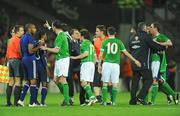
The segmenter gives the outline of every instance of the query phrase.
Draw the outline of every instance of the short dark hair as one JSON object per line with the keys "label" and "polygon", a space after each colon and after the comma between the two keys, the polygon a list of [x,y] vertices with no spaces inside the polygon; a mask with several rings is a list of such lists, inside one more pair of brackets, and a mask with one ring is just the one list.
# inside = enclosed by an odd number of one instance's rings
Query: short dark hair
{"label": "short dark hair", "polygon": [[79,30],[75,28],[70,30],[70,35],[72,35],[75,31],[79,31]]}
{"label": "short dark hair", "polygon": [[59,24],[61,25],[61,29],[65,32],[70,30],[68,24],[64,23]]}
{"label": "short dark hair", "polygon": [[14,28],[14,33],[17,33],[21,27],[22,28],[24,27],[22,25],[15,25]]}
{"label": "short dark hair", "polygon": [[154,22],[152,23],[154,26],[155,29],[156,27],[159,33],[161,30],[161,26],[159,22]]}
{"label": "short dark hair", "polygon": [[44,29],[40,29],[40,30],[36,32],[34,36],[36,40],[40,40],[42,36],[46,34],[46,31]]}
{"label": "short dark hair", "polygon": [[60,20],[54,20],[52,23],[52,25],[59,29],[62,29]]}
{"label": "short dark hair", "polygon": [[103,31],[106,36],[106,27],[103,25],[97,25],[96,28],[97,28],[101,31]]}
{"label": "short dark hair", "polygon": [[86,29],[82,29],[80,30],[81,36],[84,36],[84,38],[90,40],[91,36],[89,31]]}
{"label": "short dark hair", "polygon": [[112,26],[111,26],[107,28],[107,33],[109,33],[111,35],[115,35],[116,33],[116,28]]}
{"label": "short dark hair", "polygon": [[11,26],[8,30],[8,38],[11,38],[13,36],[10,34],[14,33],[14,26]]}
{"label": "short dark hair", "polygon": [[31,23],[29,23],[25,25],[25,29],[27,32],[30,27],[31,29],[31,26],[35,26],[35,24]]}
{"label": "short dark hair", "polygon": [[138,22],[137,30],[140,31],[144,31],[144,29],[146,25],[146,23],[144,22],[140,22],[139,24]]}

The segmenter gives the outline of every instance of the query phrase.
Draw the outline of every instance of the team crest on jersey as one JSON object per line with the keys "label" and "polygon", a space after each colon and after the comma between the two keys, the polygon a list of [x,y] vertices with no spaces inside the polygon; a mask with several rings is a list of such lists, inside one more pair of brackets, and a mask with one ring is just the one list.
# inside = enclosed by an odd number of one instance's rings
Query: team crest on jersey
{"label": "team crest on jersey", "polygon": [[131,42],[134,44],[140,43],[140,42],[139,38],[140,37],[136,36],[134,37],[134,41]]}
{"label": "team crest on jersey", "polygon": [[138,36],[135,36],[135,37],[136,42],[139,38]]}

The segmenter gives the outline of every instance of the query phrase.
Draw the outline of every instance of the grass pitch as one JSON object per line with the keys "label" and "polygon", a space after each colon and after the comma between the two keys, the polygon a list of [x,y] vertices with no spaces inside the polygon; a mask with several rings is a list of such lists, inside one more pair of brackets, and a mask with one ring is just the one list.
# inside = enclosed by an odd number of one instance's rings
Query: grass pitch
{"label": "grass pitch", "polygon": [[[95,104],[92,106],[85,106],[83,107],[79,105],[79,100],[78,98],[79,94],[75,94],[75,102],[74,106],[65,107],[61,107],[60,104],[62,102],[63,98],[61,94],[49,94],[47,95],[47,99],[46,101],[47,107],[38,107],[30,108],[27,106],[29,102],[29,93],[26,97],[25,101],[26,107],[6,107],[3,105],[7,102],[6,101],[5,95],[0,95],[0,116],[71,116],[69,115],[76,116],[180,116],[180,104],[175,106],[173,102],[171,105],[167,105],[167,101],[165,95],[161,93],[158,93],[157,100],[157,104],[153,106],[148,106],[136,105],[134,106],[128,105],[129,97],[129,93],[119,92],[117,98],[117,102],[116,106],[102,106],[99,104]],[[40,99],[40,95],[39,93],[39,97]]]}

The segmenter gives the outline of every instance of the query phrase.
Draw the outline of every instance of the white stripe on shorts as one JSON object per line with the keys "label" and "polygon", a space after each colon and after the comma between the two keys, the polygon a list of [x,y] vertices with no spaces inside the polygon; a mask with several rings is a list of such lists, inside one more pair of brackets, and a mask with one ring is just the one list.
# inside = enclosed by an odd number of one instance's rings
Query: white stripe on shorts
{"label": "white stripe on shorts", "polygon": [[33,64],[33,78],[36,79],[36,63],[34,59]]}

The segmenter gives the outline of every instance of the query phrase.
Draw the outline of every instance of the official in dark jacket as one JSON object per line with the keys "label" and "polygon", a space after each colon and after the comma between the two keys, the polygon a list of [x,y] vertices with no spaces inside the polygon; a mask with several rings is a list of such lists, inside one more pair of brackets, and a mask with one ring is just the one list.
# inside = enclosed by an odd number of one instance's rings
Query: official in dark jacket
{"label": "official in dark jacket", "polygon": [[[156,52],[161,50],[166,49],[165,46],[162,46],[153,41],[153,40],[149,34],[148,36],[146,25],[144,22],[142,22],[138,24],[138,29],[137,34],[136,34],[130,38],[128,42],[129,46],[129,49],[133,57],[137,59],[141,63],[141,67],[137,67],[136,65],[132,64],[132,67],[134,76],[132,80],[131,91],[131,98],[129,104],[134,105],[138,103],[136,102],[139,102],[144,105],[146,104],[144,100],[145,97],[153,81],[152,73],[150,63],[151,65],[150,57],[152,52]],[[138,95],[135,94],[137,94],[139,82],[142,77],[143,84]]]}

